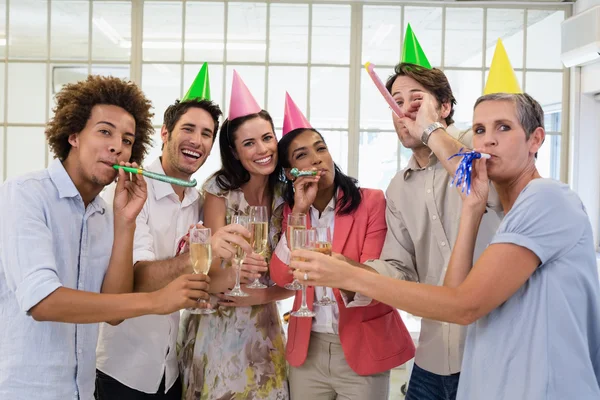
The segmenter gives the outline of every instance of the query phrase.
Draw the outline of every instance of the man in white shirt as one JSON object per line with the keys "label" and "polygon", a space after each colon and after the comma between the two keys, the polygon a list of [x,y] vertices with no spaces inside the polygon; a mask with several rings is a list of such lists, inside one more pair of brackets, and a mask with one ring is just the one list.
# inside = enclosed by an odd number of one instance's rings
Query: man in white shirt
{"label": "man in white shirt", "polygon": [[[128,320],[115,327],[105,324],[101,325],[97,349],[97,364],[96,395],[99,400],[126,399],[180,399],[181,395],[176,352],[176,342],[179,324],[179,311],[166,316],[152,315]],[[133,259],[135,271],[135,291],[151,291],[164,286],[184,272],[192,272],[188,252],[175,257],[179,239],[186,234],[190,225],[198,222],[201,218],[202,199],[197,189],[173,185],[156,180],[148,180],[148,198],[136,221]],[[150,171],[187,180],[203,165],[211,150],[217,133],[221,111],[218,105],[207,99],[177,101],[165,111],[161,135],[163,143],[162,155],[146,168]],[[113,199],[110,187],[104,195],[104,199]]]}

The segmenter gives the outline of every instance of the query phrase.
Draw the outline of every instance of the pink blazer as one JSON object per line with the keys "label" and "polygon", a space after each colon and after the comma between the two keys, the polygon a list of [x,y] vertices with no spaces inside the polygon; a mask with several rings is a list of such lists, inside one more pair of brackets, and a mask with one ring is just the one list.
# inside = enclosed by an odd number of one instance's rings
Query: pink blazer
{"label": "pink blazer", "polygon": [[[410,335],[396,309],[373,300],[369,306],[346,308],[338,289],[333,289],[339,310],[339,334],[342,347],[349,366],[359,375],[370,375],[389,370],[404,363],[415,356],[415,348]],[[385,216],[386,202],[382,190],[361,189],[362,201],[359,207],[351,215],[335,215],[332,251],[359,262],[379,258],[387,231]],[[303,364],[307,356],[312,324],[312,319],[291,317],[288,332],[288,338],[286,350],[286,357],[290,365],[297,367]],[[271,276],[278,286],[282,286],[292,281],[292,276],[287,265],[275,255],[271,258],[270,269]],[[307,287],[307,305],[313,310],[314,287]],[[283,228],[282,233],[287,231],[287,216],[291,211],[287,204],[284,209]],[[301,301],[301,290],[295,295],[294,310],[299,308]]]}

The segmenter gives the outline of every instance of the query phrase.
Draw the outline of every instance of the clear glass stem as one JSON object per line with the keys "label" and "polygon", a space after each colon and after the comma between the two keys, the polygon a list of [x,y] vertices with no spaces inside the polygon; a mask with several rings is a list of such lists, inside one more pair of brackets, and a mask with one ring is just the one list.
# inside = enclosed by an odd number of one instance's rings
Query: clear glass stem
{"label": "clear glass stem", "polygon": [[308,308],[307,303],[307,294],[306,289],[307,291],[307,287],[306,285],[302,285],[302,296],[301,309],[305,309]]}
{"label": "clear glass stem", "polygon": [[240,283],[240,279],[242,264],[243,261],[241,260],[237,260],[236,265],[236,280],[234,288],[234,290],[240,290],[241,288]]}

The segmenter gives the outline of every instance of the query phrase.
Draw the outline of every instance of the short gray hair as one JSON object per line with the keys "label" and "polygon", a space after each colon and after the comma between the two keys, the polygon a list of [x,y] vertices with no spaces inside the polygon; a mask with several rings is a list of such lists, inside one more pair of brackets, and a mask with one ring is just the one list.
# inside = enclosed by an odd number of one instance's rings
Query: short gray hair
{"label": "short gray hair", "polygon": [[475,104],[474,109],[481,103],[487,101],[510,101],[515,104],[519,121],[526,134],[527,141],[538,126],[544,128],[544,113],[542,108],[538,102],[529,95],[525,93],[516,94],[506,93],[495,93],[482,96],[478,98]]}

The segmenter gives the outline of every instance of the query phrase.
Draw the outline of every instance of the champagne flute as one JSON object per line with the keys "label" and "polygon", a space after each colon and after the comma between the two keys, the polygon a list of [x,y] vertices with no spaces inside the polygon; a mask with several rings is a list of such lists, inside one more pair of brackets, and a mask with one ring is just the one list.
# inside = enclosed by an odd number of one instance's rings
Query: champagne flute
{"label": "champagne flute", "polygon": [[[208,274],[212,261],[212,256],[210,240],[211,236],[211,228],[200,228],[194,227],[189,231],[190,254],[190,258],[193,270],[195,274]],[[187,310],[193,314],[210,314],[215,312],[215,309],[203,308],[192,308]],[[198,303],[208,303],[203,299],[199,299]]]}
{"label": "champagne flute", "polygon": [[[243,261],[246,255],[244,250],[238,245],[234,245],[236,252],[233,257],[233,260],[235,264],[236,281],[233,289],[225,293],[225,295],[236,297],[246,297],[250,295],[241,290],[240,281],[240,273]],[[232,215],[232,224],[237,224],[247,229],[249,228],[249,217],[245,215]],[[250,239],[244,236],[240,236],[245,240],[249,242]]]}
{"label": "champagne flute", "polygon": [[[314,248],[312,250],[326,255],[331,256],[332,252],[332,238],[331,231],[329,227],[315,227],[316,241]],[[334,299],[330,298],[327,294],[327,288],[322,286],[323,294],[322,299],[317,299],[314,303],[315,305],[324,306],[329,306],[336,303]]]}
{"label": "champagne flute", "polygon": [[[264,260],[268,244],[268,215],[266,206],[250,206],[249,211],[249,224],[251,235],[251,245],[255,253],[262,255]],[[246,286],[247,288],[254,289],[265,289],[268,287],[259,281],[260,278],[256,278],[253,282]]]}
{"label": "champagne flute", "polygon": [[[287,238],[289,245],[290,249],[294,250],[294,232],[298,230],[305,230],[307,226],[307,218],[306,214],[301,213],[297,214],[292,214],[290,213],[287,218]],[[285,285],[284,286],[285,289],[297,291],[302,289],[303,287],[295,277],[292,282]]]}
{"label": "champagne flute", "polygon": [[[295,230],[293,233],[293,250],[298,249],[302,249],[313,250],[316,243],[316,234],[314,229],[306,229],[302,230]],[[316,313],[309,309],[307,305],[306,294],[306,285],[302,284],[302,298],[301,307],[297,310],[291,313],[292,316],[297,317],[312,317],[316,316]],[[296,261],[304,261],[301,259],[296,259]]]}

